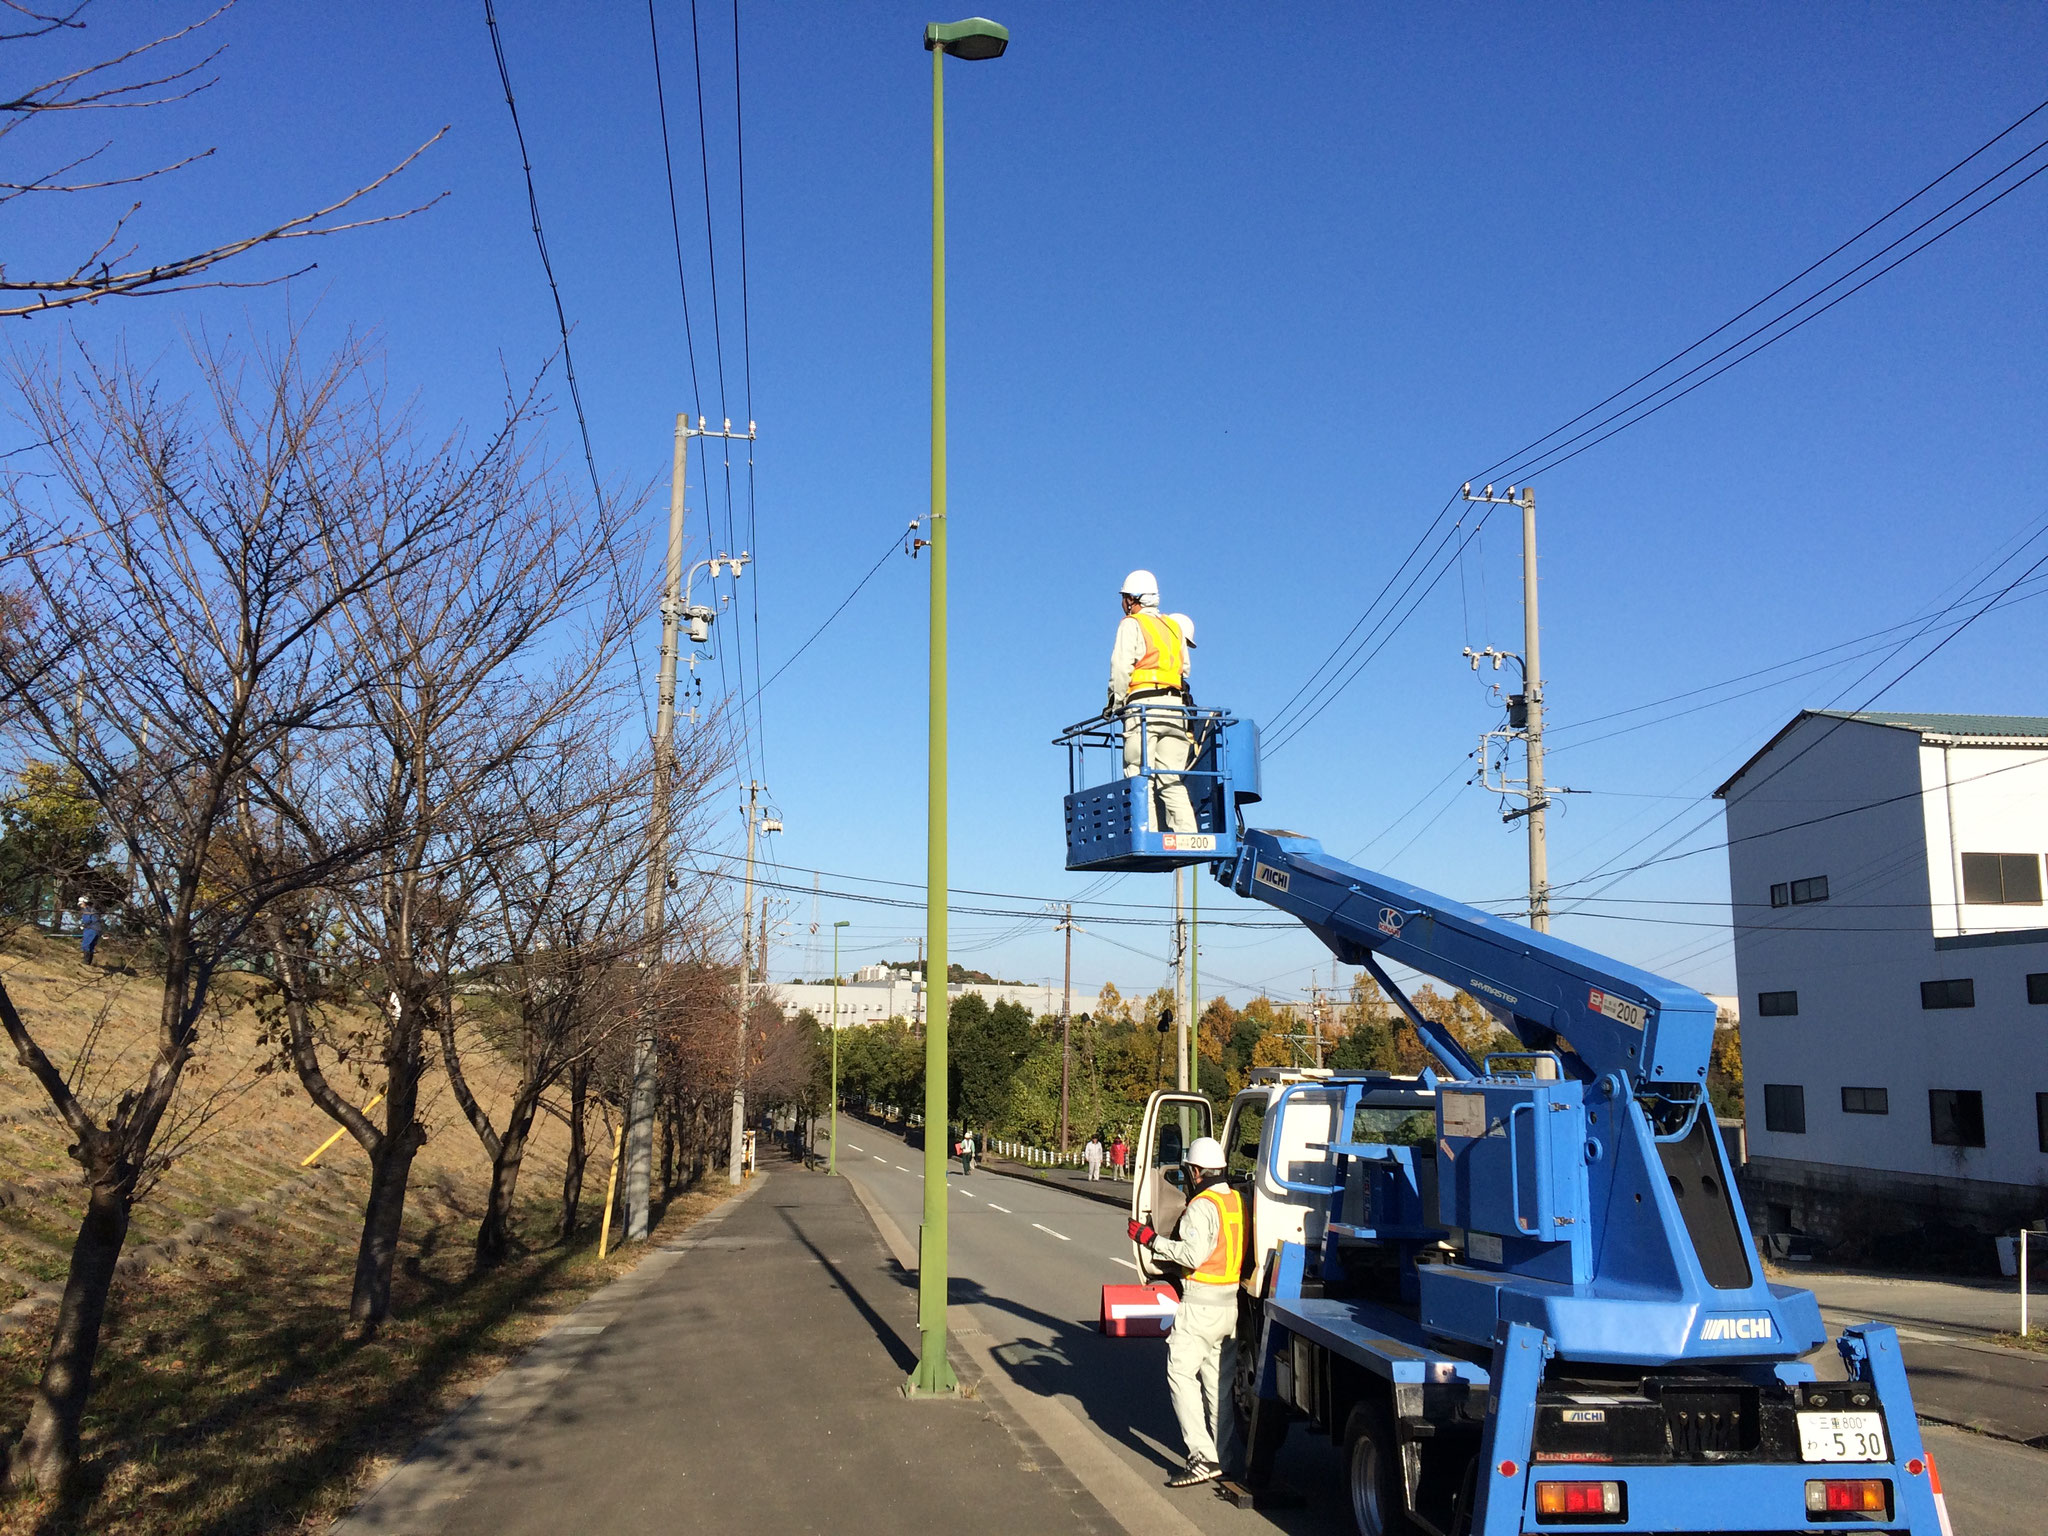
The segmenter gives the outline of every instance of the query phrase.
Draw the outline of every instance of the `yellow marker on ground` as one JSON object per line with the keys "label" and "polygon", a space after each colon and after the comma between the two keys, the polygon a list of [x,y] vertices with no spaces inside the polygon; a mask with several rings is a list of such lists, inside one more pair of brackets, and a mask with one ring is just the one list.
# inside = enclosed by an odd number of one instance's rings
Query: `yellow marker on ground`
{"label": "yellow marker on ground", "polygon": [[[302,1161],[301,1168],[310,1167],[347,1132],[346,1127],[338,1129],[317,1148]],[[384,1095],[380,1092],[363,1106],[362,1113],[366,1114],[382,1100]]]}
{"label": "yellow marker on ground", "polygon": [[608,1181],[601,1235],[599,1257],[601,1261],[607,1256],[613,1205],[615,1197],[622,1140],[624,1127],[622,1122],[615,1132],[610,1175]]}

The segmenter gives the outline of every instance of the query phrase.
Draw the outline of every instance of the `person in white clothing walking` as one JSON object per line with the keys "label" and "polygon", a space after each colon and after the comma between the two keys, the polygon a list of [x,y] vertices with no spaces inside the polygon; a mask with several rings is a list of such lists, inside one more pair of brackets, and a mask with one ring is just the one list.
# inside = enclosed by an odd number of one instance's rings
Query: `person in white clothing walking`
{"label": "person in white clothing walking", "polygon": [[1104,1157],[1104,1149],[1099,1135],[1092,1135],[1083,1150],[1083,1160],[1088,1170],[1089,1181],[1099,1181]]}

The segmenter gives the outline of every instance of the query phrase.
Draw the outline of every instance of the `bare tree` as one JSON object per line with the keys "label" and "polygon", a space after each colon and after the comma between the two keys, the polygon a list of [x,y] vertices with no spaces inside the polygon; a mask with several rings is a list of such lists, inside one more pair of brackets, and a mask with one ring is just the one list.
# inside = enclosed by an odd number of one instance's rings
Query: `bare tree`
{"label": "bare tree", "polygon": [[[315,210],[194,250],[145,256],[127,229],[144,204],[137,200],[110,218],[101,235],[71,265],[49,273],[23,274],[15,264],[0,264],[0,318],[26,318],[112,297],[164,294],[198,288],[267,286],[311,269],[311,264],[266,278],[231,283],[212,271],[261,247],[394,222],[430,208],[439,198],[397,213],[344,219],[339,217],[407,169],[444,132],[444,128],[385,173]],[[49,121],[161,109],[189,99],[217,82],[208,72],[224,51],[224,44],[181,63],[181,56],[200,43],[199,35],[234,5],[230,0],[197,21],[24,86],[0,87],[0,145],[19,130]],[[48,168],[0,184],[0,206],[22,198],[105,193],[167,178],[216,153],[210,148],[130,170],[101,168],[102,157],[115,146],[110,141],[58,151]],[[37,38],[57,41],[84,29],[89,0],[40,12],[17,0],[0,0],[0,13],[11,12],[18,30],[0,33],[0,41],[20,46]]]}
{"label": "bare tree", "polygon": [[[374,1329],[389,1313],[392,1274],[412,1163],[426,1135],[417,1113],[428,1048],[452,1009],[459,970],[474,961],[477,916],[489,890],[488,858],[517,843],[517,821],[488,810],[593,694],[600,695],[633,616],[619,600],[622,524],[637,506],[615,500],[589,507],[530,452],[532,396],[508,403],[507,421],[481,455],[444,464],[448,497],[461,508],[462,540],[432,567],[412,567],[338,611],[333,635],[370,673],[360,724],[345,736],[333,782],[345,803],[328,807],[344,825],[382,826],[388,836],[359,876],[332,888],[344,952],[329,958],[359,973],[379,1006],[371,1018],[319,1019],[303,972],[314,956],[281,924],[274,936],[285,993],[289,1055],[308,1096],[364,1146],[371,1176],[349,1310],[356,1321]],[[384,1094],[381,1127],[333,1086],[321,1059],[375,1056]],[[310,824],[303,835],[317,849],[322,837]]]}
{"label": "bare tree", "polygon": [[[59,1485],[71,1475],[110,1283],[138,1193],[169,1156],[160,1134],[200,1038],[212,980],[267,904],[332,873],[315,857],[267,871],[238,856],[233,835],[238,808],[274,815],[279,786],[265,765],[290,759],[294,745],[340,723],[359,694],[358,659],[336,642],[331,620],[375,582],[431,557],[454,509],[412,505],[376,545],[347,542],[358,470],[387,434],[358,347],[309,367],[294,342],[266,355],[196,352],[205,409],[193,410],[124,365],[101,366],[88,354],[76,382],[53,370],[27,367],[17,375],[29,422],[49,448],[48,504],[26,505],[19,481],[0,490],[8,507],[65,526],[76,536],[17,563],[34,608],[0,653],[0,673],[16,707],[15,730],[77,775],[124,843],[143,890],[133,909],[161,954],[162,994],[154,1048],[127,1071],[89,1077],[52,1059],[0,983],[0,1026],[71,1131],[87,1199],[43,1372],[8,1474],[15,1484]],[[337,547],[367,557],[360,567],[336,558]]]}
{"label": "bare tree", "polygon": [[[492,1161],[491,1189],[475,1246],[480,1267],[500,1262],[510,1250],[513,1203],[523,1155],[544,1094],[634,1022],[642,1005],[635,959],[643,959],[666,935],[647,933],[637,892],[646,877],[646,764],[620,764],[607,745],[627,722],[581,711],[567,720],[553,744],[522,765],[498,796],[497,827],[486,841],[491,930],[477,936],[492,952],[479,971],[494,987],[476,998],[491,1010],[467,1035],[515,1066],[519,1074],[501,1129],[470,1089],[452,1006],[437,1014],[444,1063],[455,1097]],[[673,798],[668,825],[687,841],[701,795],[717,766],[704,737],[693,737],[667,779]]]}

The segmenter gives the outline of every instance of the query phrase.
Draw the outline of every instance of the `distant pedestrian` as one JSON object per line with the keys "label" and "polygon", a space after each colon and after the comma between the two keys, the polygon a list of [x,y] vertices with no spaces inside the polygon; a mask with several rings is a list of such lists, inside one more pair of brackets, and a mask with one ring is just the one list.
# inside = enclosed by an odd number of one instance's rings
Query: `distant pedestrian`
{"label": "distant pedestrian", "polygon": [[963,1129],[962,1135],[957,1147],[962,1176],[971,1175],[973,1161],[976,1154],[976,1142],[972,1131]]}
{"label": "distant pedestrian", "polygon": [[81,897],[79,901],[81,928],[81,949],[84,962],[87,966],[94,966],[96,946],[101,937],[102,927],[100,914],[87,897]]}
{"label": "distant pedestrian", "polygon": [[1104,1157],[1104,1148],[1098,1136],[1091,1136],[1083,1150],[1083,1160],[1087,1167],[1090,1182],[1099,1181]]}
{"label": "distant pedestrian", "polygon": [[1120,1180],[1126,1177],[1129,1154],[1129,1149],[1122,1135],[1118,1133],[1111,1148],[1110,1157],[1114,1177]]}

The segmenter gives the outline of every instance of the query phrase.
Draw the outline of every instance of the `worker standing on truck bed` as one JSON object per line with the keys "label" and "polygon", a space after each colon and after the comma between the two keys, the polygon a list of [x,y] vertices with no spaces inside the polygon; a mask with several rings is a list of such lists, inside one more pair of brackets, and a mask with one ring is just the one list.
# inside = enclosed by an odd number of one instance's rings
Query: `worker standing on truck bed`
{"label": "worker standing on truck bed", "polygon": [[1181,1301],[1168,1337],[1167,1372],[1170,1395],[1188,1451],[1188,1468],[1167,1481],[1170,1488],[1190,1487],[1218,1479],[1225,1461],[1237,1465],[1237,1429],[1230,1396],[1235,1364],[1239,1293],[1246,1246],[1246,1226],[1241,1195],[1225,1181],[1226,1160],[1222,1145],[1212,1136],[1194,1139],[1183,1161],[1183,1190],[1189,1196],[1172,1238],[1135,1219],[1129,1223],[1129,1235],[1157,1258],[1185,1269]]}
{"label": "worker standing on truck bed", "polygon": [[1113,645],[1107,714],[1121,712],[1124,728],[1124,774],[1131,778],[1147,767],[1157,770],[1149,813],[1150,829],[1193,834],[1197,829],[1193,807],[1179,772],[1188,766],[1191,748],[1185,712],[1187,701],[1187,649],[1181,627],[1160,612],[1157,579],[1143,569],[1130,572],[1121,589],[1123,616]]}

